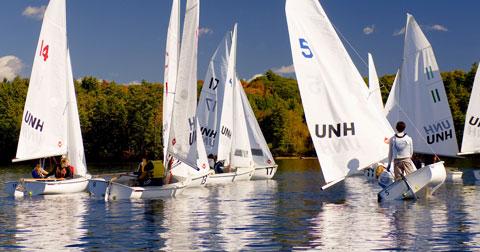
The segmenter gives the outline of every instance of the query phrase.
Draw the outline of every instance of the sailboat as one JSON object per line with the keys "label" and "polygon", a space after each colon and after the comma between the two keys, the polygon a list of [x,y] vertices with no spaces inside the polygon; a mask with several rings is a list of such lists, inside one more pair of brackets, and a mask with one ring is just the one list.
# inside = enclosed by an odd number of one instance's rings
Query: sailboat
{"label": "sailboat", "polygon": [[480,98],[480,75],[479,70],[477,70],[474,81],[471,93],[468,107],[465,118],[464,132],[462,142],[461,151],[458,155],[462,155],[475,154],[480,153]]}
{"label": "sailboat", "polygon": [[388,145],[383,141],[393,135],[393,131],[386,118],[382,115],[368,102],[366,88],[364,81],[344,47],[318,0],[286,0],[286,13],[292,56],[307,123],[320,164],[324,180],[321,184],[323,190],[343,180],[348,174],[355,173],[387,157],[388,153]]}
{"label": "sailboat", "polygon": [[[205,147],[203,142],[200,137],[201,135],[199,123],[196,115],[197,111],[197,65],[198,35],[200,8],[200,0],[188,0],[187,3],[181,48],[177,67],[177,72],[173,103],[169,105],[172,110],[170,119],[167,117],[173,127],[169,127],[168,140],[166,147],[167,151],[165,163],[166,171],[171,174],[175,181],[188,181],[188,187],[201,186],[207,184],[210,173]],[[167,47],[171,44],[176,45],[167,41]],[[168,72],[174,69],[167,68]],[[176,50],[173,46],[171,49]],[[167,79],[166,83],[171,79]]]}
{"label": "sailboat", "polygon": [[45,13],[32,69],[31,77],[24,109],[16,157],[12,162],[16,162],[39,159],[42,164],[46,158],[63,155],[68,158],[71,165],[75,167],[73,179],[57,179],[53,178],[39,179],[22,179],[18,182],[7,182],[6,188],[9,195],[31,195],[60,194],[81,192],[86,190],[90,176],[87,172],[84,150],[76,99],[74,84],[67,39],[66,18],[66,5],[65,0],[51,0]]}
{"label": "sailboat", "polygon": [[[430,44],[412,15],[408,14],[405,34],[403,62],[389,96],[386,106],[387,117],[391,124],[395,125],[398,121],[404,121],[407,125],[406,133],[413,138],[413,148],[415,153],[430,154],[444,156],[456,156],[458,149],[453,121],[444,86],[431,44]],[[415,197],[415,193],[425,187],[429,188],[428,192],[432,193],[442,185],[446,177],[446,172],[443,162],[438,162],[431,165],[425,166],[406,176],[404,180],[398,181],[379,193],[379,200]]]}
{"label": "sailboat", "polygon": [[[460,155],[469,155],[476,154],[480,153],[480,113],[480,74],[478,68],[477,70],[472,89],[468,107],[465,118],[465,121],[463,137]],[[477,170],[473,170],[473,176],[476,180],[480,180],[480,170],[476,169]]]}
{"label": "sailboat", "polygon": [[243,109],[245,113],[245,117],[247,124],[248,135],[253,159],[254,163],[255,171],[251,179],[256,180],[271,179],[277,171],[278,166],[275,162],[263,134],[254,114],[244,90],[241,86],[241,82],[237,79],[237,84],[240,88],[242,104],[243,104]]}
{"label": "sailboat", "polygon": [[207,81],[202,88],[197,115],[202,131],[202,136],[206,146],[207,153],[213,155],[217,155],[217,160],[223,162],[227,170],[223,173],[219,173],[210,175],[209,180],[209,184],[219,184],[242,180],[250,180],[254,172],[253,160],[242,101],[241,94],[241,86],[236,76],[236,61],[237,25],[235,25],[232,33],[228,32],[218,47],[211,60],[205,80]]}

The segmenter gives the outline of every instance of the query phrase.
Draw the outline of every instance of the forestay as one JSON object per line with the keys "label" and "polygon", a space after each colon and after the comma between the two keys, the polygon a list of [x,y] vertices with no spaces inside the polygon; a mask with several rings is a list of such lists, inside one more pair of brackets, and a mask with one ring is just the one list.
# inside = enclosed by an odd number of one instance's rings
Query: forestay
{"label": "forestay", "polygon": [[225,160],[225,165],[229,165],[231,162],[232,140],[232,136],[235,134],[234,129],[234,122],[233,118],[234,110],[233,106],[234,88],[236,77],[235,67],[236,57],[236,39],[237,33],[235,24],[232,34],[232,39],[230,51],[228,59],[227,75],[224,83],[223,84],[224,89],[221,107],[222,107],[220,121],[220,133],[218,141],[218,145],[217,160]]}
{"label": "forestay", "polygon": [[[256,167],[269,166],[275,165],[275,162],[263,134],[254,114],[247,97],[243,88],[240,88],[240,91],[243,107],[245,114],[245,118],[247,126],[249,140],[254,163]],[[239,82],[238,78],[236,82]]]}
{"label": "forestay", "polygon": [[375,107],[382,113],[384,113],[384,107],[382,99],[381,93],[378,76],[376,70],[372,55],[368,52],[368,58],[369,80],[369,94],[368,99],[372,104]]}
{"label": "forestay", "polygon": [[205,78],[205,82],[202,89],[197,110],[197,116],[201,129],[201,131],[207,154],[212,154],[217,155],[218,151],[218,140],[220,137],[220,120],[222,111],[224,90],[228,68],[228,62],[231,39],[231,32],[228,32],[221,41],[210,61]]}
{"label": "forestay", "polygon": [[411,136],[414,141],[413,145],[415,152],[420,153],[435,154],[445,156],[454,156],[458,153],[458,148],[454,126],[452,117],[443,83],[433,50],[430,44],[412,15],[407,14],[407,20],[405,36],[403,61],[397,77],[398,82],[395,86],[395,90],[391,93],[389,99],[395,102],[390,102],[386,108],[388,119],[393,126],[399,121],[404,121],[407,125],[407,133]]}
{"label": "forestay", "polygon": [[164,158],[164,163],[167,162],[167,152],[170,129],[170,124],[173,107],[177,75],[179,51],[180,49],[180,0],[173,0],[168,30],[167,35],[167,39],[165,55],[164,87],[163,92],[163,136]]}
{"label": "forestay", "polygon": [[471,154],[480,152],[480,96],[480,75],[477,69],[468,107],[465,119],[464,133],[462,143],[461,154]]}
{"label": "forestay", "polygon": [[76,175],[85,176],[87,172],[87,169],[82,136],[81,132],[80,121],[78,112],[78,108],[76,98],[74,82],[71,63],[70,58],[70,54],[67,50],[67,54],[68,86],[68,119],[68,151],[67,149],[70,164],[74,166]]}
{"label": "forestay", "polygon": [[65,0],[51,0],[45,12],[42,26],[32,68],[29,87],[23,113],[20,134],[15,161],[27,160],[58,155],[66,154],[67,150],[67,86],[67,46],[66,23],[66,11]]}
{"label": "forestay", "polygon": [[197,135],[200,134],[198,122],[196,118],[197,86],[197,55],[198,37],[199,15],[199,0],[188,0],[186,6],[186,11],[178,68],[177,80],[171,121],[171,125],[175,125],[175,127],[170,127],[168,150],[174,157],[198,170],[202,170],[208,169],[208,163],[203,144],[203,141],[197,141]]}
{"label": "forestay", "polygon": [[384,117],[369,105],[365,92],[366,87],[362,78],[345,49],[321,6],[317,0],[286,0],[286,13],[293,61],[308,127],[320,162],[325,183],[325,188],[343,179],[349,172],[358,170],[387,157],[388,147],[384,140],[392,135],[393,131]]}

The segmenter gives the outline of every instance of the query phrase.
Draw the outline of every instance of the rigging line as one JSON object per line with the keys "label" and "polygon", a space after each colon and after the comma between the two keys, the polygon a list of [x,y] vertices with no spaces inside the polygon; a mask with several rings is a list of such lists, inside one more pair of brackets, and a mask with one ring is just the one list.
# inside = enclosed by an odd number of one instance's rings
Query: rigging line
{"label": "rigging line", "polygon": [[[431,146],[429,145],[427,141],[423,136],[420,131],[415,125],[409,116],[405,113],[403,109],[400,105],[395,99],[394,103],[404,115],[413,127],[420,137],[422,141],[426,142],[428,147],[437,158],[438,158],[438,156]],[[349,41],[340,31],[333,23],[331,23],[334,29],[349,46],[354,52],[361,61],[367,68],[368,70],[368,63],[364,60],[356,49]],[[379,77],[379,82],[383,88],[385,88],[388,92],[388,90],[385,84],[381,82],[380,78]],[[400,78],[400,73],[398,74],[399,78]]]}

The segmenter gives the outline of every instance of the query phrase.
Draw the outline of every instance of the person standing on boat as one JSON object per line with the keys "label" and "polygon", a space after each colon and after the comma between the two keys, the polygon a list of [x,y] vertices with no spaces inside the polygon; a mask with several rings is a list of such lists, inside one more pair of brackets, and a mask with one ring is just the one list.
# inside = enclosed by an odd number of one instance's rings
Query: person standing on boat
{"label": "person standing on boat", "polygon": [[402,178],[402,175],[406,175],[412,173],[417,169],[413,165],[411,158],[413,154],[413,141],[405,132],[406,125],[403,121],[399,121],[396,125],[397,134],[392,137],[389,142],[389,153],[388,157],[389,163],[389,171],[392,160],[394,164],[394,172],[395,180],[398,180]]}

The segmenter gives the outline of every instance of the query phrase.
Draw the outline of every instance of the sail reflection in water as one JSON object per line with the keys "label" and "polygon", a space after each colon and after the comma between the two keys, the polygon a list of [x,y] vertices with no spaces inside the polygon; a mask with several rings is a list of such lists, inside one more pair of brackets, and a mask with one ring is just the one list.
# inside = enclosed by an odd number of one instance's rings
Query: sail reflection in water
{"label": "sail reflection in water", "polygon": [[82,247],[82,243],[81,238],[86,235],[86,231],[82,226],[86,213],[86,201],[89,200],[87,194],[72,194],[68,195],[46,195],[20,201],[15,205],[16,221],[16,227],[17,231],[15,239],[18,246],[28,251],[40,250],[51,251],[75,249],[77,247]]}

